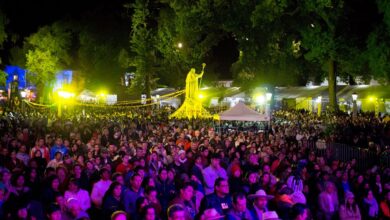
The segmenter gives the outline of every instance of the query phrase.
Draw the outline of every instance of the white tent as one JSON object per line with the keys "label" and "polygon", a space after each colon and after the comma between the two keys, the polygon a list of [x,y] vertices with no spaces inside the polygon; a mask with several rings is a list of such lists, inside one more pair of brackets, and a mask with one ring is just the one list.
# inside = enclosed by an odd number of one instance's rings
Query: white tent
{"label": "white tent", "polygon": [[269,117],[265,114],[258,113],[258,112],[250,108],[243,103],[241,102],[240,102],[230,109],[219,114],[219,116],[220,120],[235,121],[269,121]]}

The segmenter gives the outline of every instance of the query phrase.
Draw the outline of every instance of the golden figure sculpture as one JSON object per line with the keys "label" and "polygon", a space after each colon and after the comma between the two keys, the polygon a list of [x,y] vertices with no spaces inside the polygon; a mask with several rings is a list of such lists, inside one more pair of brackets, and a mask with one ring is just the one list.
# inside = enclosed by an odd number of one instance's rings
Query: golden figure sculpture
{"label": "golden figure sculpture", "polygon": [[198,98],[199,92],[199,79],[202,78],[202,77],[204,73],[204,69],[206,65],[204,62],[202,65],[202,71],[200,74],[196,74],[195,69],[196,68],[191,68],[191,69],[187,75],[186,80],[186,98]]}
{"label": "golden figure sculpture", "polygon": [[204,69],[206,65],[204,62],[202,65],[202,71],[200,74],[196,74],[196,72],[194,68],[191,69],[187,75],[186,80],[185,96],[185,100],[181,107],[175,112],[168,118],[188,119],[199,118],[211,118],[212,116],[207,110],[203,108],[201,100],[199,98],[199,81],[202,77],[204,73]]}

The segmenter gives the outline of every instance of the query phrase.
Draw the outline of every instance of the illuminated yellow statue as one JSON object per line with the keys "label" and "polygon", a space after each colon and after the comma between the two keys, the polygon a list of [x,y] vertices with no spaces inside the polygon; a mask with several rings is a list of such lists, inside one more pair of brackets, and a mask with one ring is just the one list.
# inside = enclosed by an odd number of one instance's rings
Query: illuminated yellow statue
{"label": "illuminated yellow statue", "polygon": [[181,107],[175,112],[169,118],[189,119],[196,118],[211,118],[212,116],[208,111],[203,108],[201,100],[199,100],[199,79],[201,79],[204,73],[204,69],[206,65],[204,62],[202,65],[202,71],[200,74],[196,74],[196,72],[194,68],[191,69],[187,75],[186,79],[185,100]]}
{"label": "illuminated yellow statue", "polygon": [[202,77],[204,73],[204,69],[206,65],[204,62],[202,65],[202,71],[200,74],[196,74],[195,69],[193,67],[187,75],[186,80],[186,99],[189,98],[197,98],[199,94],[199,79],[202,78]]}

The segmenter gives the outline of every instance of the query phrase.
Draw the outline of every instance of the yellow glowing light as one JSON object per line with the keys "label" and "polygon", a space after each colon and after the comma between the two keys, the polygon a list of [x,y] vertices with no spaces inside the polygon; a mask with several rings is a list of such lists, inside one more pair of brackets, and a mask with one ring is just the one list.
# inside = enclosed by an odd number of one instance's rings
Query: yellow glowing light
{"label": "yellow glowing light", "polygon": [[183,46],[184,45],[180,42],[177,44],[178,48],[182,48]]}
{"label": "yellow glowing light", "polygon": [[263,95],[258,95],[256,96],[255,97],[255,101],[257,104],[261,104],[260,105],[265,103],[266,99]]}
{"label": "yellow glowing light", "polygon": [[204,97],[204,95],[203,94],[199,94],[198,97],[199,99],[203,99]]}
{"label": "yellow glowing light", "polygon": [[58,93],[59,97],[67,99],[74,97],[75,95],[74,93],[66,91],[60,91],[62,90],[58,91]]}
{"label": "yellow glowing light", "polygon": [[367,99],[371,102],[372,102],[376,100],[376,97],[372,96],[371,96]]}

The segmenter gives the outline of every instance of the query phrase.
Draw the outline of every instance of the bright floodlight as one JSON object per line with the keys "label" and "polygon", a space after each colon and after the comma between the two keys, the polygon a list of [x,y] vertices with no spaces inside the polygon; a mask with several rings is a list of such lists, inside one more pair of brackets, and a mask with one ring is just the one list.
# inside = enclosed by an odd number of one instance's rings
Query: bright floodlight
{"label": "bright floodlight", "polygon": [[267,101],[270,101],[272,97],[272,93],[266,93],[266,97]]}
{"label": "bright floodlight", "polygon": [[180,42],[177,44],[178,48],[182,48],[183,46],[184,45]]}
{"label": "bright floodlight", "polygon": [[356,101],[358,97],[359,96],[355,93],[353,93],[352,96],[353,101]]}
{"label": "bright floodlight", "polygon": [[21,91],[20,93],[22,98],[25,98],[27,94],[27,92],[25,91]]}
{"label": "bright floodlight", "polygon": [[256,103],[260,105],[265,103],[266,100],[264,96],[263,95],[259,95],[255,97],[255,99]]}
{"label": "bright floodlight", "polygon": [[316,100],[317,103],[321,103],[322,101],[322,96],[318,96]]}
{"label": "bright floodlight", "polygon": [[65,91],[58,91],[58,95],[61,97],[66,99],[74,97],[74,93],[69,92]]}

